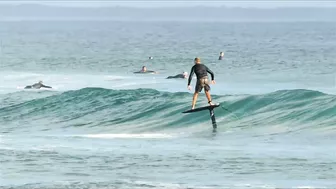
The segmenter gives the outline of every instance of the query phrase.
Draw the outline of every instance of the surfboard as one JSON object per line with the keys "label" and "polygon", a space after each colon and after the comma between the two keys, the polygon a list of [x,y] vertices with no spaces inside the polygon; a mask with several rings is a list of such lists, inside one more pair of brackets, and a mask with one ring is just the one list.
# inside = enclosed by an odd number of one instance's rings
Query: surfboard
{"label": "surfboard", "polygon": [[216,108],[220,106],[219,102],[218,104],[217,104],[210,106],[206,106],[193,109],[188,110],[181,113],[190,113],[197,112],[205,110],[210,110]]}
{"label": "surfboard", "polygon": [[143,71],[132,72],[135,74],[155,74],[158,72],[152,71],[148,70],[150,71],[142,72]]}

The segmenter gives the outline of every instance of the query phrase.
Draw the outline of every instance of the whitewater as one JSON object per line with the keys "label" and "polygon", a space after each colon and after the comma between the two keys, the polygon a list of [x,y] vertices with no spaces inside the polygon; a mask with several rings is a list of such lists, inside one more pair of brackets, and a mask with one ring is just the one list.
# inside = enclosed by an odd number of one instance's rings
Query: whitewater
{"label": "whitewater", "polygon": [[[97,188],[101,189],[114,188],[231,188],[336,188],[336,171],[336,83],[336,40],[335,25],[328,23],[219,23],[200,23],[196,26],[187,22],[133,22],[84,21],[76,22],[64,21],[46,22],[0,22],[0,184],[0,188]],[[196,55],[215,73],[216,84],[211,86],[212,99],[223,106],[215,109],[218,127],[217,132],[213,132],[208,111],[189,114],[181,114],[191,107],[192,91],[187,91],[187,79],[166,79],[166,77],[190,70]],[[40,80],[53,89],[24,90],[24,86],[34,84]],[[145,64],[149,70],[156,70],[159,74],[135,74]],[[208,105],[203,92],[199,97],[196,107]],[[224,60],[219,61],[218,56],[221,51],[225,52]],[[27,32],[20,31],[23,26]]]}

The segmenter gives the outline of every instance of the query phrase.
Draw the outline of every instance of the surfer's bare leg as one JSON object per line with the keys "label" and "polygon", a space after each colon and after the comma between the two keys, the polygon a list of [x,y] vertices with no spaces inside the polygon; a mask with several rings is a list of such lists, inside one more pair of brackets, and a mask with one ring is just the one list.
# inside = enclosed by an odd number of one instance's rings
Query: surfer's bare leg
{"label": "surfer's bare leg", "polygon": [[195,107],[196,102],[198,97],[198,92],[195,92],[193,96],[192,107],[193,110]]}
{"label": "surfer's bare leg", "polygon": [[210,92],[205,90],[205,93],[207,98],[210,105],[214,105],[212,102],[211,96]]}

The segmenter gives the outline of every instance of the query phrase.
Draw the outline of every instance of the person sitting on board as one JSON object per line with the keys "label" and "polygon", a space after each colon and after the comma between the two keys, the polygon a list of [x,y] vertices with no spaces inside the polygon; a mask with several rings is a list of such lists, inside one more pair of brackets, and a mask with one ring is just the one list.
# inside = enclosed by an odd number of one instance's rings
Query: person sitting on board
{"label": "person sitting on board", "polygon": [[149,70],[147,70],[146,66],[143,66],[141,70],[137,72],[133,72],[136,73],[157,73],[157,72]]}
{"label": "person sitting on board", "polygon": [[40,81],[39,82],[32,85],[29,85],[24,88],[25,89],[33,89],[48,88],[52,88],[52,87],[41,84],[44,82]]}
{"label": "person sitting on board", "polygon": [[201,64],[201,60],[198,57],[194,59],[194,61],[195,65],[191,68],[191,71],[188,80],[188,89],[191,90],[191,88],[190,84],[194,73],[196,74],[197,80],[195,87],[195,91],[193,96],[192,107],[191,109],[194,109],[198,97],[198,93],[202,91],[203,87],[208,101],[209,105],[211,106],[216,105],[212,103],[210,92],[209,93],[210,89],[208,78],[207,72],[208,73],[210,73],[212,82],[212,84],[215,84],[214,75],[214,74],[208,67],[203,64]]}
{"label": "person sitting on board", "polygon": [[218,60],[222,60],[224,57],[224,52],[220,52],[220,54]]}
{"label": "person sitting on board", "polygon": [[165,79],[173,79],[177,78],[186,79],[188,77],[188,73],[186,72],[181,73],[183,74],[178,74],[174,76],[169,76]]}

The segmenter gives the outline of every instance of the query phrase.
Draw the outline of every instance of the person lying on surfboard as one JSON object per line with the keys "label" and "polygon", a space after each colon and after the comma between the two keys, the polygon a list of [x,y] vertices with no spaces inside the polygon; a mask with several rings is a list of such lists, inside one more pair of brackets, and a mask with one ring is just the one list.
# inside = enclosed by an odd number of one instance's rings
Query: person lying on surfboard
{"label": "person lying on surfboard", "polygon": [[157,72],[149,70],[147,70],[146,66],[143,66],[141,70],[137,72],[133,72],[136,73],[157,73]]}
{"label": "person lying on surfboard", "polygon": [[165,79],[174,79],[178,78],[185,79],[188,77],[188,73],[186,72],[181,73],[183,74],[178,74],[174,76],[169,76]]}
{"label": "person lying on surfboard", "polygon": [[32,85],[29,85],[24,88],[25,89],[39,89],[43,87],[44,88],[52,88],[52,87],[44,85],[43,86],[43,82],[41,81],[39,81],[39,82]]}
{"label": "person lying on surfboard", "polygon": [[203,64],[201,64],[201,60],[198,57],[194,59],[194,61],[195,65],[191,68],[191,71],[188,80],[188,89],[191,90],[191,88],[190,84],[194,73],[196,74],[197,80],[195,87],[195,91],[193,96],[192,107],[191,109],[194,109],[198,97],[198,93],[202,91],[203,87],[208,101],[209,105],[212,106],[216,104],[213,104],[211,99],[210,88],[208,78],[208,74],[206,73],[210,73],[212,82],[212,84],[215,84],[214,75],[214,74],[208,67]]}

